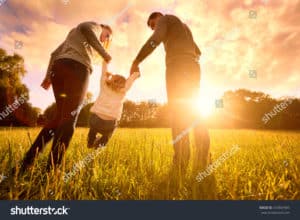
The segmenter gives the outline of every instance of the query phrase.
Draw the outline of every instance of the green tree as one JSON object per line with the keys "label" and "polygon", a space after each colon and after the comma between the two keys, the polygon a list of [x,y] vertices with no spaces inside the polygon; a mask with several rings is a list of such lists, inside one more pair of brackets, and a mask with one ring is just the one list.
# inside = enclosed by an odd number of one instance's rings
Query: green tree
{"label": "green tree", "polygon": [[[6,51],[0,48],[0,112],[6,117],[1,117],[0,125],[23,125],[21,126],[27,125],[32,126],[36,125],[36,121],[40,110],[37,108],[35,108],[28,102],[29,98],[29,89],[22,83],[22,79],[26,73],[24,66],[24,60],[19,54],[9,55],[6,52]],[[20,104],[16,104],[17,101]]]}

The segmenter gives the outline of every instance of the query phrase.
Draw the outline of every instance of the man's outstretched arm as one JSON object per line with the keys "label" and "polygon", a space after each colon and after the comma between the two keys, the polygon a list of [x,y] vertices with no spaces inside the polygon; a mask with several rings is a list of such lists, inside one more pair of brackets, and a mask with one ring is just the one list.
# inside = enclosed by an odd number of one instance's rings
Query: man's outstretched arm
{"label": "man's outstretched arm", "polygon": [[138,71],[138,66],[147,56],[151,54],[158,45],[165,39],[167,30],[167,21],[165,16],[161,17],[157,24],[157,26],[154,32],[150,38],[148,39],[139,52],[134,61],[132,65],[132,67],[130,73],[131,74]]}

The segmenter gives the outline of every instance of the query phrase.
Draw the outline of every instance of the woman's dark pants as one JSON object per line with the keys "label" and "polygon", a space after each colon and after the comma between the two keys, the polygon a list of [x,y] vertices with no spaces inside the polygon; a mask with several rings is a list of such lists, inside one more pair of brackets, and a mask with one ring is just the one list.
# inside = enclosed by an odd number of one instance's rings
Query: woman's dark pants
{"label": "woman's dark pants", "polygon": [[43,128],[27,153],[23,159],[20,171],[24,171],[32,165],[37,154],[41,152],[49,141],[53,138],[53,142],[50,155],[48,159],[47,170],[48,170],[53,166],[55,167],[61,163],[65,152],[68,147],[74,131],[80,109],[86,93],[90,71],[86,66],[72,59],[60,59],[55,61],[53,65],[51,78],[56,104],[56,113],[54,118],[48,123]]}

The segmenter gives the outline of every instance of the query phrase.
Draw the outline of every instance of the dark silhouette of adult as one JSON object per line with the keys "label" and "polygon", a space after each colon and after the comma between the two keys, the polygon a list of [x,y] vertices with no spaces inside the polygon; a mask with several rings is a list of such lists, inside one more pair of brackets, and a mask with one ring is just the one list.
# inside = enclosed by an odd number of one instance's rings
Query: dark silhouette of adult
{"label": "dark silhouette of adult", "polygon": [[195,109],[200,86],[200,69],[199,60],[201,53],[198,47],[195,43],[191,32],[188,26],[182,22],[179,18],[173,15],[164,15],[159,12],[153,12],[148,19],[147,24],[154,32],[141,49],[132,64],[130,72],[139,71],[139,65],[162,41],[166,52],[166,84],[168,103],[172,117],[172,131],[174,151],[175,151],[173,162],[175,167],[182,172],[185,172],[190,160],[190,145],[188,131],[193,130],[194,132],[196,145],[194,169],[199,171],[207,166],[209,162],[209,149],[210,141],[208,132],[204,125],[200,122],[198,113]]}
{"label": "dark silhouette of adult", "polygon": [[65,40],[51,55],[51,57],[46,75],[41,85],[44,89],[48,89],[52,83],[57,109],[54,119],[45,125],[26,154],[21,165],[20,172],[22,173],[27,169],[31,167],[37,154],[42,151],[47,143],[53,138],[53,142],[51,152],[48,159],[47,170],[50,170],[52,166],[56,167],[61,163],[62,159],[72,137],[80,110],[86,93],[90,74],[92,70],[91,64],[95,54],[100,54],[107,63],[111,60],[111,56],[106,52],[105,47],[108,43],[112,34],[112,30],[109,26],[92,22],[84,22],[71,30]]}

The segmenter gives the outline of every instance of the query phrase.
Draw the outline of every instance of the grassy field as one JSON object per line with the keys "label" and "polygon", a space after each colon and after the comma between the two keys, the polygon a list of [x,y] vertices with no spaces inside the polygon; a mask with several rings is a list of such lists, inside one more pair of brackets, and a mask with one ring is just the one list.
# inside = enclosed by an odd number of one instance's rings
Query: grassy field
{"label": "grassy field", "polygon": [[[300,199],[300,132],[282,131],[232,130],[210,130],[212,160],[216,161],[221,155],[230,150],[233,146],[238,145],[240,149],[225,161],[209,176],[199,183],[196,179],[195,173],[189,169],[185,177],[181,176],[175,176],[169,173],[172,163],[173,149],[171,143],[171,129],[117,129],[107,147],[99,151],[88,149],[86,146],[87,128],[77,128],[69,148],[66,154],[64,165],[60,171],[46,173],[44,172],[50,148],[50,144],[36,162],[33,170],[21,177],[9,176],[9,169],[19,162],[40,130],[36,128],[25,129],[21,128],[1,128],[0,133],[0,179],[0,199],[83,199],[94,200],[103,199],[108,200],[137,199],[204,199],[215,193],[216,199],[235,200],[261,200]],[[63,178],[64,174],[73,171],[67,180]],[[77,170],[76,165],[82,168]],[[216,184],[212,184],[215,178]]]}

